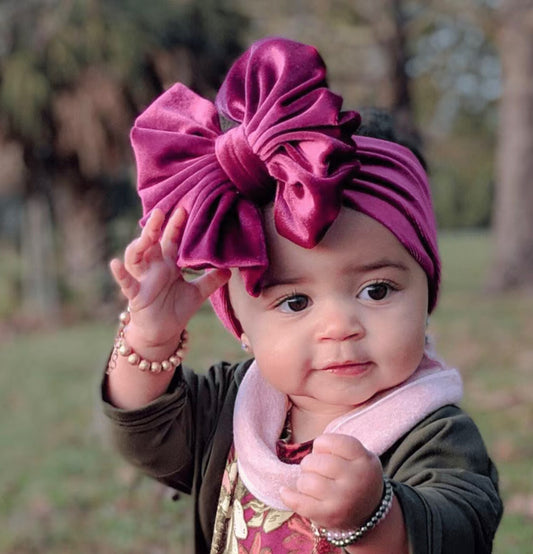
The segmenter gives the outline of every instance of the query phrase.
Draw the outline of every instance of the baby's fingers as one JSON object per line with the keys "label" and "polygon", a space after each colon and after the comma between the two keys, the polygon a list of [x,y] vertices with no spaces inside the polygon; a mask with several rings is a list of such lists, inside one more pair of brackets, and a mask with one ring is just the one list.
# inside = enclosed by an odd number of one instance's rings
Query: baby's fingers
{"label": "baby's fingers", "polygon": [[299,492],[288,487],[282,486],[279,491],[280,495],[283,502],[289,510],[300,514],[307,501],[307,497]]}
{"label": "baby's fingers", "polygon": [[205,273],[193,281],[194,284],[197,288],[199,294],[203,301],[214,292],[228,281],[231,276],[231,271],[228,269],[214,269],[205,272]]}
{"label": "baby's fingers", "polygon": [[289,510],[309,519],[314,520],[323,513],[323,505],[321,501],[306,494],[292,489],[288,487],[281,487],[279,492],[282,500]]}
{"label": "baby's fingers", "polygon": [[333,433],[327,433],[317,436],[313,443],[313,453],[332,454],[346,460],[354,460],[368,453],[367,452],[363,445],[356,439],[348,435]]}
{"label": "baby's fingers", "polygon": [[127,270],[121,260],[117,259],[113,259],[110,263],[110,270],[123,295],[129,300],[135,297],[139,291],[139,283]]}
{"label": "baby's fingers", "polygon": [[187,217],[187,213],[183,207],[178,207],[170,218],[161,238],[161,248],[164,257],[173,261],[175,261],[178,253],[178,249],[181,238]]}
{"label": "baby's fingers", "polygon": [[125,255],[125,265],[130,268],[141,265],[147,254],[154,245],[158,245],[161,234],[161,229],[164,219],[164,213],[158,209],[154,209],[141,232],[141,235],[126,248]]}

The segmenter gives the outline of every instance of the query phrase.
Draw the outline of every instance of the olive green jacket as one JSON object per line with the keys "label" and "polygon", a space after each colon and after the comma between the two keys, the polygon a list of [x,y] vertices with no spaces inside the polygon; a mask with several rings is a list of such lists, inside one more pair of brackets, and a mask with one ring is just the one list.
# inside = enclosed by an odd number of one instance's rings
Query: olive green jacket
{"label": "olive green jacket", "polygon": [[[502,515],[502,504],[499,497],[497,472],[487,453],[478,429],[470,418],[457,406],[445,406],[424,419],[380,457],[385,472],[393,481],[394,490],[403,511],[412,554],[479,554],[491,552],[493,538]],[[105,379],[102,388],[104,411],[108,418],[114,443],[125,458],[154,478],[182,492],[193,495],[195,502],[195,541],[197,554],[209,553],[223,471],[233,438],[232,429],[233,408],[239,385],[251,361],[234,365],[221,363],[211,368],[207,374],[199,375],[187,369],[178,368],[166,394],[141,409],[129,411],[114,408],[105,397]]]}

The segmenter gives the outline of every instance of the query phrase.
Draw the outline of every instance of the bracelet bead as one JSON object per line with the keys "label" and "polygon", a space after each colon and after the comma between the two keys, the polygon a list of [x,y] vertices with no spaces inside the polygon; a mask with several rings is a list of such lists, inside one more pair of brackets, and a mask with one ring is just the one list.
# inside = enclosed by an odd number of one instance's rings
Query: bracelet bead
{"label": "bracelet bead", "polygon": [[169,358],[161,361],[150,361],[142,358],[126,341],[124,331],[131,318],[129,311],[124,311],[119,316],[119,327],[115,341],[113,350],[106,373],[109,374],[115,368],[119,356],[125,357],[130,365],[137,367],[140,371],[153,373],[155,374],[172,371],[181,363],[185,354],[188,335],[186,330],[182,331],[179,342],[175,351]]}
{"label": "bracelet bead", "polygon": [[393,495],[393,490],[392,485],[388,477],[383,476],[384,486],[384,492],[380,504],[370,518],[358,529],[345,531],[330,530],[318,527],[313,522],[312,525],[315,536],[324,538],[331,544],[337,547],[343,547],[351,545],[358,541],[372,529],[378,525],[387,515],[392,507]]}

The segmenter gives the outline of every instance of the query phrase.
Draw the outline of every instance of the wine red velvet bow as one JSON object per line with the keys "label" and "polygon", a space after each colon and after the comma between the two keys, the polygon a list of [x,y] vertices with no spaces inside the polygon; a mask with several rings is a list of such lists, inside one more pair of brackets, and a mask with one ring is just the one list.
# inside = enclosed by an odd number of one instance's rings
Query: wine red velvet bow
{"label": "wine red velvet bow", "polygon": [[[338,214],[342,203],[342,189],[355,175],[359,167],[352,136],[361,121],[357,112],[341,112],[342,98],[327,89],[325,65],[314,47],[283,39],[266,39],[256,43],[234,63],[220,89],[214,104],[181,84],[176,84],[157,99],[137,118],[131,136],[138,168],[138,189],[144,212],[143,223],[155,206],[169,215],[179,205],[184,206],[189,214],[177,262],[182,267],[241,268],[248,291],[257,295],[261,276],[268,264],[261,210],[268,203],[273,202],[275,226],[280,234],[299,245],[310,248],[318,243]],[[231,122],[232,127],[223,133],[219,118]]]}

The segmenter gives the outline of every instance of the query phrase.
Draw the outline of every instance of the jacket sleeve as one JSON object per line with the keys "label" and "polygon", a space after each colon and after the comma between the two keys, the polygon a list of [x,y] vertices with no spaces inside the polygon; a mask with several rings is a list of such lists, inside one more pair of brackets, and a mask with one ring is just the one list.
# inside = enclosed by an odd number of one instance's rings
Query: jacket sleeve
{"label": "jacket sleeve", "polygon": [[414,554],[486,554],[492,552],[492,542],[503,511],[502,503],[498,491],[498,477],[496,469],[489,457],[477,427],[465,413],[455,406],[447,406],[438,410],[419,424],[381,458],[385,471],[393,481],[395,493],[403,511],[410,543],[410,551]]}
{"label": "jacket sleeve", "polygon": [[125,410],[114,407],[109,401],[106,395],[105,377],[102,386],[103,410],[108,419],[111,441],[125,459],[148,475],[184,493],[191,494],[195,481],[198,468],[202,466],[201,458],[208,450],[222,413],[228,412],[226,408],[228,389],[236,389],[235,379],[240,380],[244,364],[232,365],[223,362],[212,367],[205,375],[199,375],[186,368],[178,368],[165,394],[140,409],[132,410]]}

